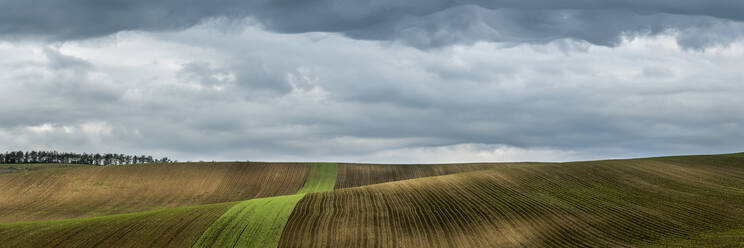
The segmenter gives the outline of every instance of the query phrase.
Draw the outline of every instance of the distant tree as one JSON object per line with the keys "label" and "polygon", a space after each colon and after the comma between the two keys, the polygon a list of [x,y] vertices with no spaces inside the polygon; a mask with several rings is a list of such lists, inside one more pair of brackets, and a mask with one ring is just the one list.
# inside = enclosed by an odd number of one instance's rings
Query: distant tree
{"label": "distant tree", "polygon": [[118,165],[127,164],[150,163],[167,163],[172,162],[169,158],[163,157],[159,159],[155,159],[151,156],[139,155],[141,156],[112,153],[98,154],[60,152],[56,151],[11,151],[9,152],[0,153],[0,164],[44,163],[64,163],[81,164],[104,165]]}

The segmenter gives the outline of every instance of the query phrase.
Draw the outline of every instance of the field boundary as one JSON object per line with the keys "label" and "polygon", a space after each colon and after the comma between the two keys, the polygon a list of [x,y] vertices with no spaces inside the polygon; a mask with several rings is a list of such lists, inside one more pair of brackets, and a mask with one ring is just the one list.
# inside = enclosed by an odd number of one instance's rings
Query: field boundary
{"label": "field boundary", "polygon": [[237,204],[228,210],[205,230],[201,236],[193,246],[193,248],[212,247],[277,247],[289,218],[298,202],[309,193],[328,191],[334,190],[338,173],[338,165],[334,163],[309,163],[310,169],[304,184],[296,193],[297,194],[247,200]]}

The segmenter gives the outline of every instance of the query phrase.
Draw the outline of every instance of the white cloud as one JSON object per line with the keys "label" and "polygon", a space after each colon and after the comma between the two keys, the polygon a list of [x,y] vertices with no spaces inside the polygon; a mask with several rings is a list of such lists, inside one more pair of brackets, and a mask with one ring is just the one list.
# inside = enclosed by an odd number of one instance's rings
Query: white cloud
{"label": "white cloud", "polygon": [[573,161],[587,158],[580,155],[576,152],[545,148],[521,148],[497,144],[464,143],[460,144],[444,146],[408,147],[404,148],[385,150],[364,156],[360,159],[356,159],[356,162],[379,162],[396,163],[402,161],[409,163],[446,163],[469,162],[510,162],[533,161],[556,162]]}
{"label": "white cloud", "polygon": [[39,134],[43,135],[43,134],[54,130],[54,128],[51,124],[47,123],[44,124],[35,126],[31,126],[27,127],[27,131],[28,130],[35,134]]}

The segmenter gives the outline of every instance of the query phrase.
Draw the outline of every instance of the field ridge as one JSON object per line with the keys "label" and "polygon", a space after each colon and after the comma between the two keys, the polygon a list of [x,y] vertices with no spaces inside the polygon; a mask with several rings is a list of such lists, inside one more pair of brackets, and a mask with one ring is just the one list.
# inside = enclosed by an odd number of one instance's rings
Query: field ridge
{"label": "field ridge", "polygon": [[297,203],[308,193],[328,191],[334,189],[338,172],[338,166],[334,163],[311,163],[308,175],[302,188],[298,189],[297,194],[247,200],[235,205],[209,226],[192,248],[223,247],[277,247],[286,224]]}

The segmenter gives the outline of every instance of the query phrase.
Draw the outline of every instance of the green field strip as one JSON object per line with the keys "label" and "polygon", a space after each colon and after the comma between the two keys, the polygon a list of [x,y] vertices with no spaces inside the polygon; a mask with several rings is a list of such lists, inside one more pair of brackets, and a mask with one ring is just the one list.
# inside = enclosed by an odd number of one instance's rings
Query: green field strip
{"label": "green field strip", "polygon": [[297,202],[304,197],[304,194],[291,195],[247,200],[234,206],[212,224],[202,235],[193,247],[276,247],[278,243],[285,225]]}
{"label": "green field strip", "polygon": [[317,192],[330,191],[334,189],[338,175],[338,164],[334,163],[310,163],[310,171],[308,176],[303,187],[296,193],[300,194]]}
{"label": "green field strip", "polygon": [[306,193],[329,191],[334,189],[338,172],[338,165],[334,163],[311,163],[309,173],[302,188],[296,194],[283,196],[246,200],[232,207],[208,228],[194,245],[193,248],[210,247],[277,247],[284,228],[297,203],[304,197]]}

